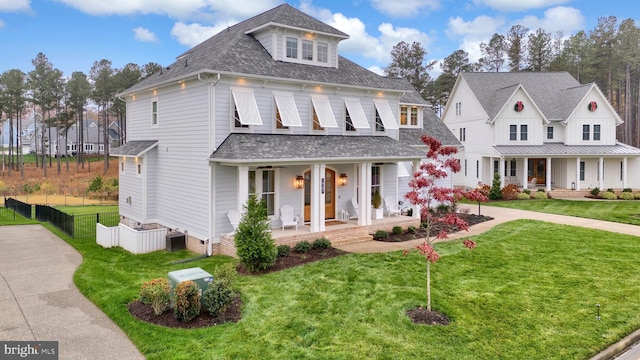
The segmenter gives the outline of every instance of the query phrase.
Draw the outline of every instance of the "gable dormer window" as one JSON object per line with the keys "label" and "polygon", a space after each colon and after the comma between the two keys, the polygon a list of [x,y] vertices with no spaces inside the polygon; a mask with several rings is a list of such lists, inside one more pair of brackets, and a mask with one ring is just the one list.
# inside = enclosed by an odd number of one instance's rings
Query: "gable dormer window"
{"label": "gable dormer window", "polygon": [[305,60],[312,61],[313,59],[313,42],[308,40],[302,40],[302,59]]}
{"label": "gable dormer window", "polygon": [[318,62],[327,63],[328,61],[328,43],[322,42],[318,42],[317,45],[317,54]]}
{"label": "gable dormer window", "polygon": [[298,48],[298,39],[293,37],[287,37],[286,40],[286,57],[289,58],[295,59],[297,58]]}

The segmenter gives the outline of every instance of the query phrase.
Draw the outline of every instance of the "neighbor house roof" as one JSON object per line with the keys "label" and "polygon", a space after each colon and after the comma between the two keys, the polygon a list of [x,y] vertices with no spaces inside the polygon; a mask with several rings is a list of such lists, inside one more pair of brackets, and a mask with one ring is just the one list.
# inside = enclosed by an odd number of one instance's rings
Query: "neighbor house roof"
{"label": "neighbor house roof", "polygon": [[158,142],[157,140],[149,140],[147,141],[129,141],[121,146],[110,150],[110,155],[115,156],[125,156],[138,157],[143,155],[150,150],[157,146]]}
{"label": "neighbor house roof", "polygon": [[296,27],[323,32],[344,38],[345,34],[287,4],[284,4],[225,29],[179,56],[176,62],[166,67],[160,72],[152,75],[126,90],[121,95],[127,94],[196,75],[205,72],[250,75],[266,78],[288,79],[319,84],[330,84],[386,90],[394,90],[412,92],[413,88],[408,81],[380,76],[340,56],[338,60],[338,68],[309,65],[274,60],[271,54],[248,32],[270,23],[287,27]]}
{"label": "neighbor house roof", "polygon": [[541,145],[496,145],[494,147],[498,153],[504,156],[550,156],[559,157],[566,156],[570,157],[581,156],[596,156],[600,157],[628,155],[634,157],[640,156],[640,149],[625,144],[619,143],[612,145],[565,145],[561,143],[548,143]]}
{"label": "neighbor house roof", "polygon": [[399,141],[404,144],[414,146],[425,146],[421,139],[423,135],[427,135],[436,138],[445,146],[461,146],[461,143],[431,108],[423,108],[423,128],[400,128],[399,133]]}
{"label": "neighbor house roof", "polygon": [[369,161],[391,161],[418,160],[424,157],[424,152],[403,144],[386,136],[350,136],[328,135],[298,135],[276,134],[230,134],[211,156],[210,160],[215,162],[232,163],[268,163],[279,162],[308,164],[309,161],[332,161],[353,162],[358,160]]}
{"label": "neighbor house roof", "polygon": [[566,120],[581,100],[594,85],[590,84],[582,85],[567,72],[483,72],[481,73],[462,73],[461,77],[465,80],[484,109],[491,119],[494,119],[517,88],[521,85],[548,120]]}

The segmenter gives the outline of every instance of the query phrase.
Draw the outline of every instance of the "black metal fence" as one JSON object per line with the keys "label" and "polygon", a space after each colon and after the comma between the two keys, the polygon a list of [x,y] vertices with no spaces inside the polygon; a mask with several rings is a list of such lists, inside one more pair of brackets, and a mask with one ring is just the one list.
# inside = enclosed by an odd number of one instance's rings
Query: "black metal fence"
{"label": "black metal fence", "polygon": [[[115,212],[73,215],[68,214],[49,206],[43,205],[35,205],[35,217],[38,221],[50,223],[68,235],[73,238],[94,238],[96,235],[96,224],[99,223],[105,226],[117,226],[119,222],[119,213]],[[29,219],[33,219],[33,214],[32,205],[21,202],[12,198],[5,198],[5,207],[11,209]]]}

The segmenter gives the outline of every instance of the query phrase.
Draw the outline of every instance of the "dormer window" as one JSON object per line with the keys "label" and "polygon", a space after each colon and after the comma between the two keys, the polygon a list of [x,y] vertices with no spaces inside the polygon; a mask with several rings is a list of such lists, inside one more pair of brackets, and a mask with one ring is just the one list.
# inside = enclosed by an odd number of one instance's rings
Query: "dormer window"
{"label": "dormer window", "polygon": [[418,126],[418,106],[409,106],[403,105],[405,106],[400,106],[400,126],[407,126],[409,125],[414,126]]}
{"label": "dormer window", "polygon": [[308,40],[302,40],[302,59],[305,60],[312,61],[313,59],[313,42]]}
{"label": "dormer window", "polygon": [[287,37],[286,40],[286,57],[289,58],[296,59],[297,57],[298,47],[298,43],[297,38],[291,37]]}
{"label": "dormer window", "polygon": [[317,45],[317,52],[318,62],[327,63],[328,61],[328,43],[322,42],[318,42]]}

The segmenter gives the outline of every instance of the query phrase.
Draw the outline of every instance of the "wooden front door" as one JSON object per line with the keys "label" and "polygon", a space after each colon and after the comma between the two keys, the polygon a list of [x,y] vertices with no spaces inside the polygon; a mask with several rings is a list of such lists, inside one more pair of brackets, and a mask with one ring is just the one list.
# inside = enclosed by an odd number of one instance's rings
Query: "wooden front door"
{"label": "wooden front door", "polygon": [[546,159],[542,158],[543,159],[529,159],[528,168],[529,173],[528,180],[530,182],[533,177],[537,179],[536,184],[546,184]]}
{"label": "wooden front door", "polygon": [[[329,169],[325,169],[325,181],[324,185],[325,199],[325,219],[335,219],[335,172]],[[304,221],[309,223],[312,202],[311,197],[311,171],[304,172]]]}

